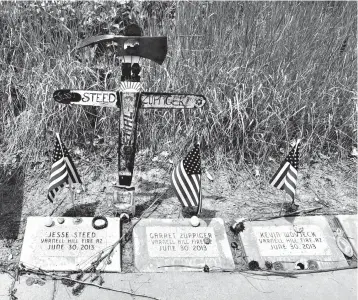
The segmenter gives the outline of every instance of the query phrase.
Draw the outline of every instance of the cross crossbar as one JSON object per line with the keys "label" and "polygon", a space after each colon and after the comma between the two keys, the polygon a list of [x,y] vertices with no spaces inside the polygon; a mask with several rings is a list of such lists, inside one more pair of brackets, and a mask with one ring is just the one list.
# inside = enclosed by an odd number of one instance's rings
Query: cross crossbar
{"label": "cross crossbar", "polygon": [[[138,108],[151,109],[149,108],[179,109],[202,108],[206,101],[205,96],[192,94],[170,93],[134,92],[135,96],[139,98],[139,104]],[[113,107],[120,108],[120,102],[123,101],[123,93],[116,91],[101,91],[79,90],[74,90],[64,89],[55,91],[53,95],[55,101],[64,104],[74,104],[88,106]]]}

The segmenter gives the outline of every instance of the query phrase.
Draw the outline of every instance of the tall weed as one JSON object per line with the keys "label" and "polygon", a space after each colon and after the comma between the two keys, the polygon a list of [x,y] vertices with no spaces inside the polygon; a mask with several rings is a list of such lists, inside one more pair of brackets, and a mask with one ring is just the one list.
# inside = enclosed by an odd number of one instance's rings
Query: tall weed
{"label": "tall weed", "polygon": [[[37,159],[52,149],[54,132],[59,130],[68,144],[96,152],[93,145],[97,136],[104,137],[104,142],[115,148],[118,132],[118,111],[106,108],[70,107],[57,104],[52,99],[53,91],[60,88],[95,89],[114,89],[119,85],[120,72],[113,56],[109,55],[95,61],[89,59],[93,53],[89,50],[73,50],[82,38],[109,33],[119,34],[127,24],[135,22],[142,26],[145,36],[168,35],[168,55],[162,66],[143,60],[142,81],[146,91],[201,93],[207,97],[207,105],[200,110],[184,111],[147,110],[141,112],[138,143],[140,149],[149,147],[154,151],[159,151],[165,143],[171,141],[172,149],[178,149],[176,155],[182,155],[193,141],[202,139],[204,155],[213,164],[220,165],[223,160],[261,164],[271,157],[281,157],[280,147],[286,149],[291,138],[304,137],[303,158],[307,159],[317,153],[343,158],[356,142],[357,56],[357,2],[177,2],[0,2],[0,23],[4,30],[0,37],[1,63],[0,143],[5,153],[21,153],[23,163]],[[99,79],[99,73],[111,73],[104,85]]]}

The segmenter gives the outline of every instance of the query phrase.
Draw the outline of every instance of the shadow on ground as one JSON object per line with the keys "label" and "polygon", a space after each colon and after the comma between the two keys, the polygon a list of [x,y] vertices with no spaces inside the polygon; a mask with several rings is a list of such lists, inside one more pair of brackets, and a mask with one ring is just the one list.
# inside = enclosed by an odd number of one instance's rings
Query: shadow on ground
{"label": "shadow on ground", "polygon": [[84,217],[92,217],[95,215],[96,209],[99,204],[99,201],[96,201],[96,202],[84,204],[77,205],[69,209],[62,214],[63,217],[75,217],[79,216]]}
{"label": "shadow on ground", "polygon": [[211,210],[204,208],[203,207],[201,213],[197,214],[197,207],[193,207],[195,208],[183,208],[182,213],[183,217],[186,218],[190,218],[193,216],[197,216],[201,218],[215,218],[217,211],[215,210]]}
{"label": "shadow on ground", "polygon": [[138,196],[151,196],[149,200],[142,203],[136,205],[136,215],[139,216],[152,205],[155,200],[159,197],[160,197],[151,208],[151,213],[153,213],[162,203],[164,201],[168,199],[173,195],[171,195],[171,191],[172,190],[168,189],[163,192],[160,193],[155,191],[152,193],[138,193]]}
{"label": "shadow on ground", "polygon": [[0,170],[0,228],[1,230],[0,235],[0,239],[16,239],[19,233],[23,205],[24,195],[24,181],[25,175],[24,171],[22,167],[20,167],[9,174],[9,170],[7,170],[2,167]]}

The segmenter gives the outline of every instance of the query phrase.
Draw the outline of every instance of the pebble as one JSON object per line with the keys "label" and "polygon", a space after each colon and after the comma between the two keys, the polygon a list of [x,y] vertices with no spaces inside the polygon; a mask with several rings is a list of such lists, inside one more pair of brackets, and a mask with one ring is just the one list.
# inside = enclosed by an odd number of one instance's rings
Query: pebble
{"label": "pebble", "polygon": [[82,218],[80,217],[75,218],[73,219],[73,223],[77,225],[78,224],[82,223]]}
{"label": "pebble", "polygon": [[57,220],[59,224],[63,224],[65,221],[65,219],[61,217],[57,218]]}
{"label": "pebble", "polygon": [[295,264],[295,269],[298,270],[307,269],[308,267],[308,261],[305,259],[302,259],[298,260]]}
{"label": "pebble", "polygon": [[168,151],[164,151],[159,154],[160,155],[165,157],[165,158],[169,156],[169,155]]}
{"label": "pebble", "polygon": [[195,216],[192,216],[190,220],[191,225],[194,227],[195,227],[199,226],[200,222],[199,218]]}
{"label": "pebble", "polygon": [[8,257],[8,260],[11,260],[13,257],[12,253],[10,253]]}
{"label": "pebble", "polygon": [[47,217],[45,220],[45,224],[43,224],[47,227],[51,227],[53,225],[53,221],[51,217]]}
{"label": "pebble", "polygon": [[211,243],[211,239],[207,237],[204,238],[204,243],[206,244],[210,244]]}
{"label": "pebble", "polygon": [[26,284],[29,286],[31,286],[33,283],[34,285],[35,279],[31,277],[29,277],[28,279],[27,277]]}

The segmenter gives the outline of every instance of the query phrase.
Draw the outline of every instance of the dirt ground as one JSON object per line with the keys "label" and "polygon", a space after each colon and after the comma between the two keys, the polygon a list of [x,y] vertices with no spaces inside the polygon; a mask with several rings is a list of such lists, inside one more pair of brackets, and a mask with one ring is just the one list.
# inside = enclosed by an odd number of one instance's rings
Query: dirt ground
{"label": "dirt ground", "polygon": [[[113,203],[113,184],[116,178],[116,157],[111,161],[99,159],[89,167],[88,158],[74,160],[84,183],[85,191],[77,190],[73,206],[69,189],[65,187],[52,204],[46,199],[50,164],[49,159],[34,163],[27,170],[6,168],[1,171],[7,179],[0,182],[0,268],[11,270],[19,261],[27,216],[93,216],[97,215],[114,216]],[[239,239],[229,230],[233,220],[240,217],[251,218],[268,217],[277,215],[285,198],[283,192],[271,187],[268,183],[279,162],[271,164],[268,169],[258,173],[250,166],[240,169],[227,168],[219,170],[206,168],[212,178],[204,172],[202,178],[203,202],[203,211],[200,217],[205,218],[219,217],[225,221],[229,242]],[[356,160],[348,159],[335,163],[324,159],[302,166],[299,171],[296,202],[300,209],[320,207],[315,213],[320,215],[357,214],[357,170]],[[190,212],[183,211],[170,183],[170,172],[173,165],[168,155],[151,156],[148,151],[140,151],[136,156],[134,177],[136,208],[136,218],[144,212],[143,217],[160,218],[176,218],[191,217]],[[123,272],[133,272],[133,265],[132,243],[130,239],[123,247]],[[240,247],[238,251],[232,252],[238,269],[244,268],[245,264]],[[151,208],[147,209],[158,196],[162,197]],[[124,224],[123,233],[127,231],[130,225]]]}

